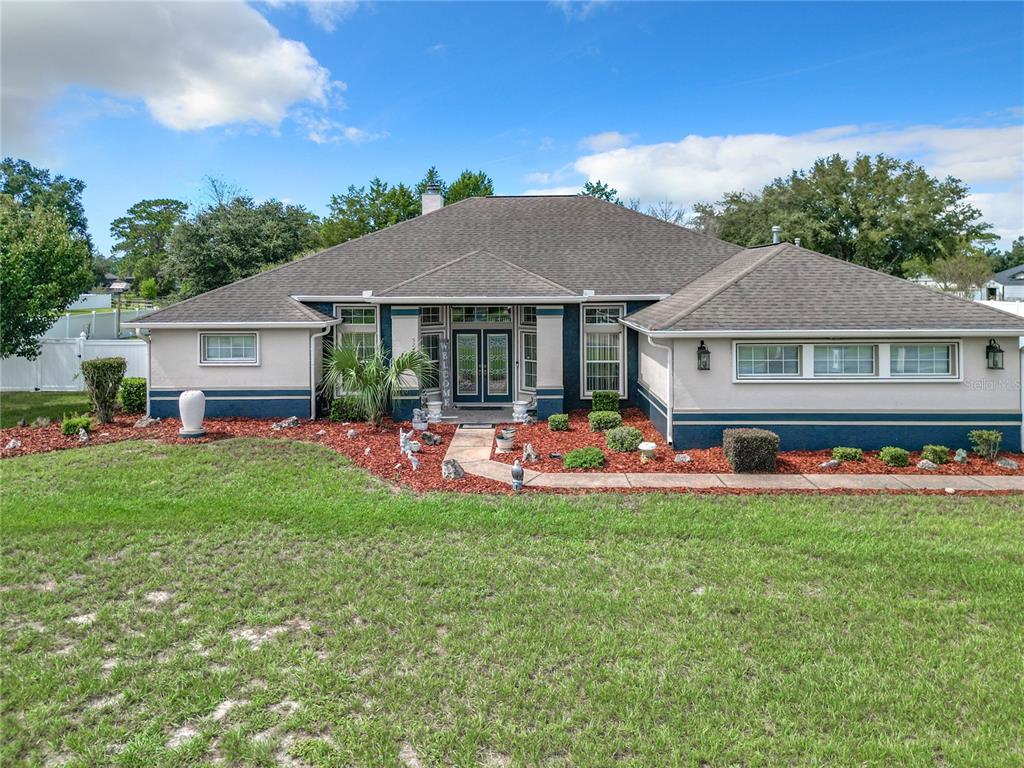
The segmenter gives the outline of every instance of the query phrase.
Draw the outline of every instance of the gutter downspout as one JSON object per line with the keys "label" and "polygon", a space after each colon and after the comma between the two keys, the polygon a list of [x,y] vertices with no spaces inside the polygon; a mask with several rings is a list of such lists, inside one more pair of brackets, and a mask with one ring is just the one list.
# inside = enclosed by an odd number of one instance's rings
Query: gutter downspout
{"label": "gutter downspout", "polygon": [[317,383],[315,380],[315,361],[314,350],[317,339],[322,339],[326,334],[330,332],[333,326],[325,326],[322,331],[310,335],[310,419],[315,421],[316,415],[316,387]]}
{"label": "gutter downspout", "polygon": [[147,418],[151,418],[150,390],[152,385],[152,359],[151,336],[147,334],[143,335],[143,329],[138,327],[133,330],[136,337],[147,343],[147,386],[146,393],[147,397],[146,410],[146,414]]}
{"label": "gutter downspout", "polygon": [[668,339],[667,344],[660,343],[650,336],[647,336],[649,342],[654,346],[667,349],[667,387],[666,408],[667,412],[666,419],[666,440],[669,445],[673,445],[673,424],[674,402],[674,339]]}

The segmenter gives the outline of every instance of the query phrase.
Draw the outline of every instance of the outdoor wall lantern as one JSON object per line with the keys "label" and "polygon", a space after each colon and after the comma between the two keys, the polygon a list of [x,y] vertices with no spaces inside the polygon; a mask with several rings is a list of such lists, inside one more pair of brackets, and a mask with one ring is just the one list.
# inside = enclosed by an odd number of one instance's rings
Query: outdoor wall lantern
{"label": "outdoor wall lantern", "polygon": [[1004,354],[1001,348],[994,339],[990,339],[986,348],[987,365],[988,369],[1001,370],[1004,368],[1003,358]]}
{"label": "outdoor wall lantern", "polygon": [[710,350],[705,345],[704,341],[702,340],[697,349],[697,370],[710,370]]}

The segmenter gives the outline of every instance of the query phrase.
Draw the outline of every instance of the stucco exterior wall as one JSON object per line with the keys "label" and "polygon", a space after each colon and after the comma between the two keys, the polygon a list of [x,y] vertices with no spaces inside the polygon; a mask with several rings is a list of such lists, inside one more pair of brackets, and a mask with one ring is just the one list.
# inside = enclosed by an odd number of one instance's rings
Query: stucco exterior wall
{"label": "stucco exterior wall", "polygon": [[200,365],[199,360],[199,333],[219,331],[212,329],[153,329],[150,334],[150,414],[161,417],[178,417],[177,398],[186,389],[201,389],[207,396],[207,416],[243,415],[272,417],[294,415],[308,419],[310,411],[310,329],[258,328],[258,365]]}
{"label": "stucco exterior wall", "polygon": [[[675,339],[673,408],[674,437],[678,448],[720,445],[722,429],[732,426],[761,426],[779,432],[784,448],[826,448],[842,443],[871,450],[888,444],[917,449],[926,442],[940,442],[952,448],[967,447],[966,433],[972,429],[993,428],[1004,431],[1004,447],[1019,449],[1021,413],[1021,360],[1016,336],[996,339],[1006,353],[1004,370],[989,370],[985,359],[986,338],[950,339],[960,342],[961,381],[881,380],[734,381],[733,339],[705,339],[711,354],[711,371],[696,371],[696,339]],[[645,353],[641,348],[641,374],[644,379]]]}

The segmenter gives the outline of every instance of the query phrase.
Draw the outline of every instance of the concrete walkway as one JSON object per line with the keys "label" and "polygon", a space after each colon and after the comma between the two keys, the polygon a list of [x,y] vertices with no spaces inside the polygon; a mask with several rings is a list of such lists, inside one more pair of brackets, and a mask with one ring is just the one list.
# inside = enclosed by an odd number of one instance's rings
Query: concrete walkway
{"label": "concrete walkway", "polygon": [[[851,474],[750,474],[672,473],[659,472],[643,473],[600,472],[590,473],[541,473],[524,466],[524,483],[531,486],[557,488],[611,488],[696,489],[719,488],[750,489],[819,490],[847,489],[898,490],[946,489],[978,491],[1024,491],[1024,476],[990,476]],[[495,430],[458,428],[444,458],[457,460],[469,474],[507,483],[511,482],[511,466],[490,459]]]}

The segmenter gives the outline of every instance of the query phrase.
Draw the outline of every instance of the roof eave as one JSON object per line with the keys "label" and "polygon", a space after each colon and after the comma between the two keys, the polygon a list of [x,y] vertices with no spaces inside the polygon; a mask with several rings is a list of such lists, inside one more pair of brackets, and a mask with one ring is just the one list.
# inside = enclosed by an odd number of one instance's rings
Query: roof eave
{"label": "roof eave", "polygon": [[254,329],[269,328],[321,328],[340,324],[340,318],[320,321],[193,321],[171,322],[150,322],[140,321],[121,323],[122,327],[136,329],[227,329],[250,328]]}
{"label": "roof eave", "polygon": [[954,328],[921,329],[911,328],[867,329],[748,329],[656,330],[647,328],[624,319],[623,324],[649,336],[665,338],[725,338],[748,337],[793,338],[866,338],[917,337],[935,338],[955,337],[971,337],[1020,336],[1024,335],[1024,325],[1017,328],[972,328],[968,329]]}

